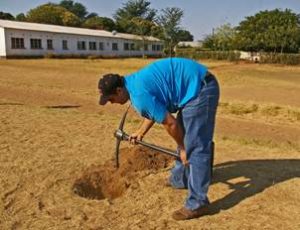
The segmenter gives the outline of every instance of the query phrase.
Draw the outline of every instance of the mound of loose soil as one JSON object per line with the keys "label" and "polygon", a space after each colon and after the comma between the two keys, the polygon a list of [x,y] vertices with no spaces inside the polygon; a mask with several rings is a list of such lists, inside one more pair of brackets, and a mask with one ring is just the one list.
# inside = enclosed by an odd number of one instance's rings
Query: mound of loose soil
{"label": "mound of loose soil", "polygon": [[125,148],[120,150],[120,167],[116,169],[114,160],[107,161],[104,165],[97,166],[93,165],[85,171],[83,173],[74,183],[73,188],[74,193],[80,196],[91,199],[113,199],[122,195],[130,186],[134,182],[138,180],[138,172],[148,170],[150,170],[154,172],[160,169],[165,168],[172,162],[173,158],[150,149],[139,146],[131,148]]}

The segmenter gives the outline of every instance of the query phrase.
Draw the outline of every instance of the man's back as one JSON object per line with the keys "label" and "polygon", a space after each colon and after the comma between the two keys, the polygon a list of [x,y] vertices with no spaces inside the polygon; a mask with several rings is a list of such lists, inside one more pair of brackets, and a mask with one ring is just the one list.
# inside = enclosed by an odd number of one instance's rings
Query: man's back
{"label": "man's back", "polygon": [[175,112],[189,101],[197,96],[201,86],[201,82],[207,71],[206,67],[190,59],[178,58],[166,58],[154,62],[137,72],[125,77],[125,86],[129,92],[131,101],[134,107],[144,116],[157,121],[157,122],[161,122],[161,120],[166,111]]}

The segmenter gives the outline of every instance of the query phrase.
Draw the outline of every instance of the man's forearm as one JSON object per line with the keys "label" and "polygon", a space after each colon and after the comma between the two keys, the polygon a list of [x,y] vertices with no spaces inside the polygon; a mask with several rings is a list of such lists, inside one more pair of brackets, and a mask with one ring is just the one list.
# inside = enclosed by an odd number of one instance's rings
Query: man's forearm
{"label": "man's forearm", "polygon": [[155,122],[151,120],[144,118],[144,119],[141,126],[140,126],[139,130],[140,134],[144,136],[149,130],[153,125]]}
{"label": "man's forearm", "polygon": [[182,126],[179,124],[172,114],[168,113],[167,113],[166,117],[163,122],[163,124],[168,133],[169,133],[176,142],[179,148],[179,153],[182,164],[186,166],[187,165],[189,164],[187,157],[187,154],[185,150],[184,141],[184,134]]}
{"label": "man's forearm", "polygon": [[184,150],[184,144],[183,137],[184,137],[182,128],[180,124],[179,125],[177,121],[171,114],[167,114],[167,116],[163,123],[164,126],[167,131],[171,137],[175,140],[177,144],[180,149]]}

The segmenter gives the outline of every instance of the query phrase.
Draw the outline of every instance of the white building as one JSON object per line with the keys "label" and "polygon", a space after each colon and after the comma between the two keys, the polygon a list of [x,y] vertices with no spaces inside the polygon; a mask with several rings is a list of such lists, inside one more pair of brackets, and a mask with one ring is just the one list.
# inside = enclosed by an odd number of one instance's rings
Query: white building
{"label": "white building", "polygon": [[261,57],[260,58],[260,53],[256,52],[252,52],[238,51],[240,54],[240,59],[245,60],[256,62],[259,62]]}
{"label": "white building", "polygon": [[142,56],[143,54],[147,56],[159,56],[162,54],[163,44],[159,39],[152,37],[143,37],[135,35],[115,32],[110,32],[102,30],[97,30],[60,26],[34,23],[20,22],[5,20],[0,20],[0,57],[4,57],[45,56],[49,55],[68,56],[89,56],[112,57],[121,57]]}
{"label": "white building", "polygon": [[201,48],[203,46],[203,42],[201,41],[182,41],[178,43],[177,46],[180,47],[186,47]]}

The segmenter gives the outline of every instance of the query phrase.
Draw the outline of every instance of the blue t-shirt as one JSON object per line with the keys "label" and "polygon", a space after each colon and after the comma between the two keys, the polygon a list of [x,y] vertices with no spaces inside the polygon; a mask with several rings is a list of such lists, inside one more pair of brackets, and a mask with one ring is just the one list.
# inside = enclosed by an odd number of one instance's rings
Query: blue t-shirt
{"label": "blue t-shirt", "polygon": [[167,112],[173,113],[184,106],[189,101],[197,96],[201,87],[201,82],[207,71],[208,68],[192,60],[183,58],[167,58],[165,59],[161,59],[150,64],[139,71],[125,77],[125,86],[128,91],[132,105],[142,116],[159,123],[162,123],[166,116]]}

